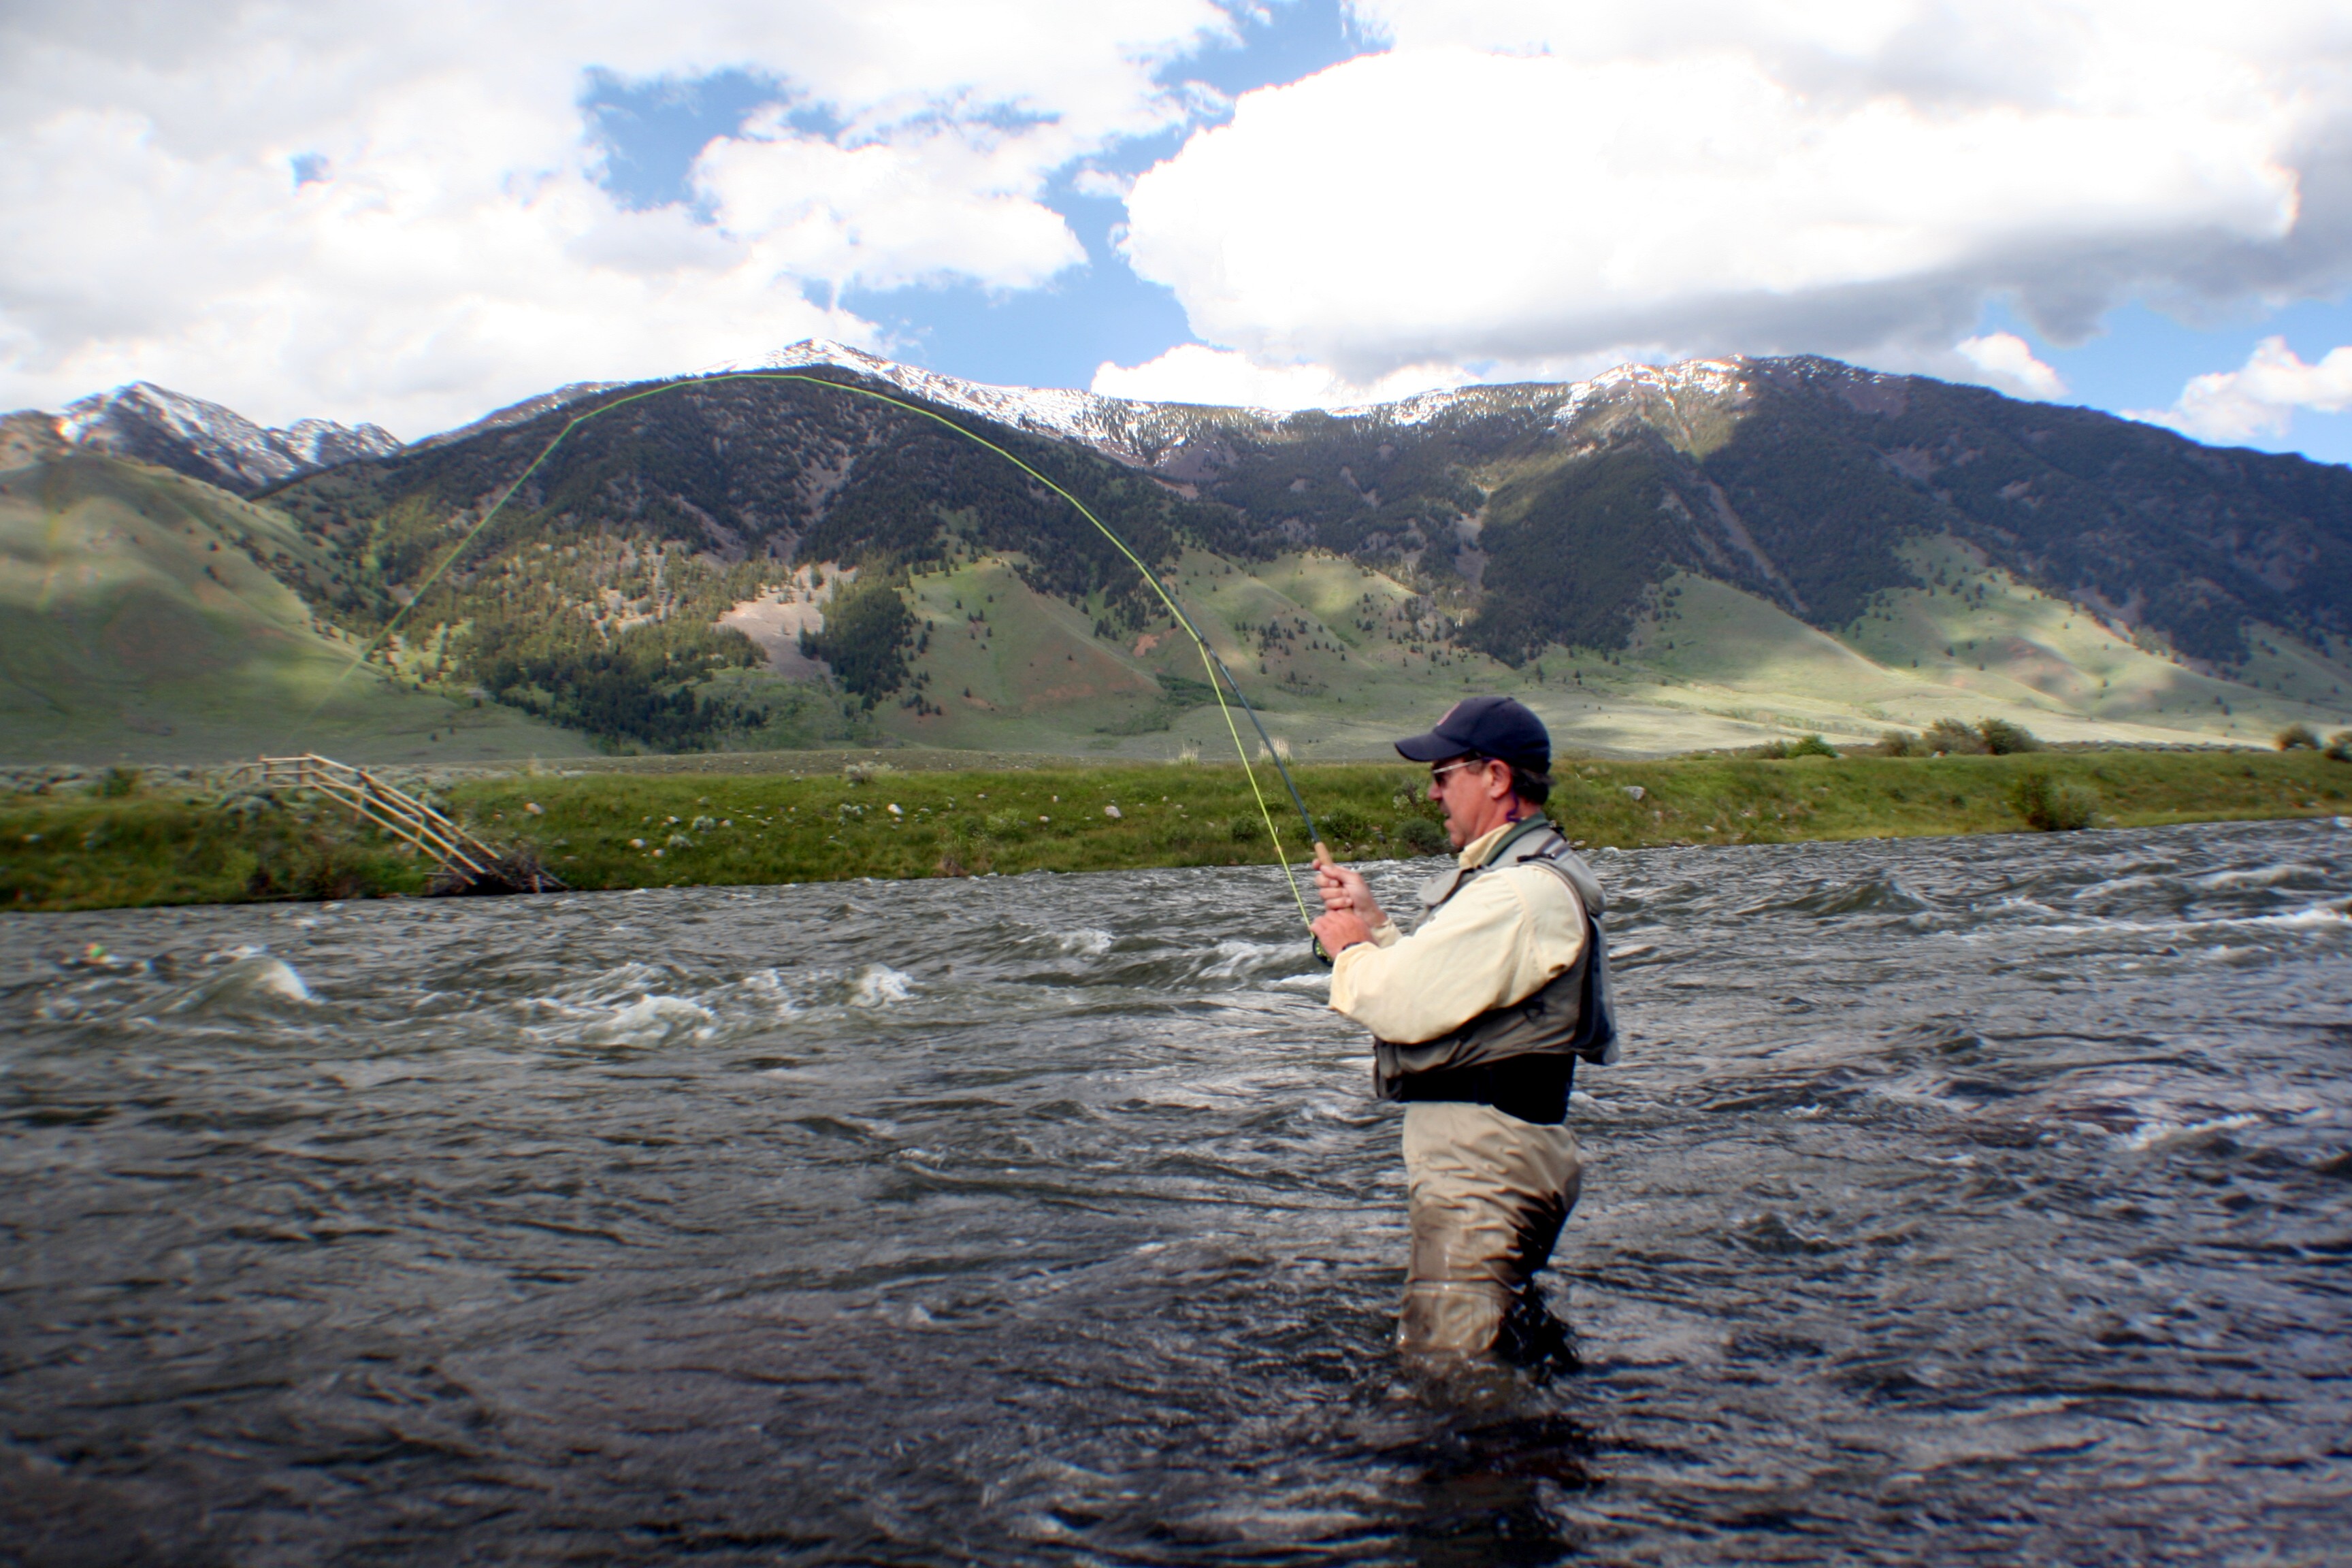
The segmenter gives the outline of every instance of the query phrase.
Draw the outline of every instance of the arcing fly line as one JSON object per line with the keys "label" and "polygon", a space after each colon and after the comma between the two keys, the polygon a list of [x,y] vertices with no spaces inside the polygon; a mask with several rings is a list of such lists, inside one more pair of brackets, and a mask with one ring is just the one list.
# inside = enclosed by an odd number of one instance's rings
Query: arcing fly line
{"label": "arcing fly line", "polygon": [[[1301,819],[1310,848],[1318,839],[1312,819],[1281,755],[1232,672],[1157,575],[1112,529],[1073,493],[1010,451],[932,410],[886,395],[818,376],[785,372],[732,373],[669,383],[613,400],[572,418],[498,498],[338,678],[337,686],[390,638],[408,613],[462,555],[529,479],[582,424],[624,405],[677,390],[739,381],[780,381],[803,383],[876,401],[932,421],[998,456],[1061,498],[1103,535],[1137,571],[1195,644],[1303,923],[1311,922],[1304,897],[1283,847],[1276,825],[1225,697],[1228,688],[1258,734],[1265,755],[1273,762]],[[328,699],[324,696],[305,719],[313,718]]]}

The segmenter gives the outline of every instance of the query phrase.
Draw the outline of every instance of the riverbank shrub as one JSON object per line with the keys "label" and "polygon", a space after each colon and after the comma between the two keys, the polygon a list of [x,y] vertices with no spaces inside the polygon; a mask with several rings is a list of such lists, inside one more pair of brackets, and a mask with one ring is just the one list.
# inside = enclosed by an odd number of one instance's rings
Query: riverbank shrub
{"label": "riverbank shrub", "polygon": [[2025,727],[2005,720],[1985,717],[1973,725],[1949,718],[1937,721],[1921,734],[1894,729],[1884,731],[1873,750],[1881,756],[1904,757],[2008,755],[2042,751],[2042,742]]}
{"label": "riverbank shrub", "polygon": [[2071,831],[2088,827],[2095,818],[2099,798],[2090,787],[2073,780],[2056,779],[2039,770],[2021,778],[2011,790],[2011,801],[2020,816],[2031,826],[2041,831]]}
{"label": "riverbank shrub", "polygon": [[249,897],[259,901],[277,899],[324,901],[375,897],[395,890],[389,879],[378,877],[375,858],[363,854],[358,847],[320,835],[273,847],[270,854],[257,858],[245,887]]}
{"label": "riverbank shrub", "polygon": [[1940,719],[1929,726],[1920,739],[1930,755],[1962,756],[1988,754],[1990,749],[1975,729],[1957,720]]}
{"label": "riverbank shrub", "polygon": [[1415,816],[1402,820],[1397,834],[1398,840],[1415,854],[1425,856],[1448,853],[1452,847],[1444,827],[1438,823],[1423,816]]}
{"label": "riverbank shrub", "polygon": [[2305,749],[2316,751],[2324,748],[2318,733],[2308,724],[2295,723],[2280,730],[2273,740],[2277,751],[2285,752]]}
{"label": "riverbank shrub", "polygon": [[2022,726],[1999,718],[1987,718],[1979,721],[1976,728],[1986,752],[1995,756],[2037,752],[2042,749],[2041,741]]}
{"label": "riverbank shrub", "polygon": [[1812,756],[1836,759],[1842,754],[1817,732],[1808,734],[1794,742],[1775,741],[1759,749],[1755,754],[1766,760],[1787,760]]}
{"label": "riverbank shrub", "polygon": [[1375,824],[1369,815],[1349,805],[1344,804],[1318,815],[1317,823],[1325,841],[1336,850],[1353,846],[1370,847],[1374,841]]}
{"label": "riverbank shrub", "polygon": [[2323,754],[2331,760],[2340,762],[2352,762],[2352,729],[2336,732],[2330,738]]}

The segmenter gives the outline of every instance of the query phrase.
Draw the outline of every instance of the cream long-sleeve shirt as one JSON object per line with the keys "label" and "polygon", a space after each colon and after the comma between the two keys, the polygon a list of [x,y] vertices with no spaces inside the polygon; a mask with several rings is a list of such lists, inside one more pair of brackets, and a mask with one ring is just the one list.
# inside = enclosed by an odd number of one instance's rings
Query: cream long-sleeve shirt
{"label": "cream long-sleeve shirt", "polygon": [[[1484,1012],[1523,1000],[1571,967],[1582,953],[1588,922],[1580,901],[1562,877],[1540,866],[1518,865],[1477,875],[1407,937],[1391,921],[1338,956],[1333,968],[1330,1005],[1383,1039],[1405,1046],[1444,1037]],[[1458,862],[1466,868],[1479,865],[1510,826],[1507,824],[1463,847]]]}

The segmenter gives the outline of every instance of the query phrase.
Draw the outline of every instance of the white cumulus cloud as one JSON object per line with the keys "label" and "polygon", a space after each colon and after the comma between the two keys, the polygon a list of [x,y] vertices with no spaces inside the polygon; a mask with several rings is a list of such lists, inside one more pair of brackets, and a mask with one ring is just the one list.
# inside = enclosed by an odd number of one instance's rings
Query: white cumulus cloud
{"label": "white cumulus cloud", "polygon": [[1967,338],[1955,346],[1955,353],[1976,369],[1977,378],[2001,390],[2032,399],[2049,400],[2063,396],[2069,391],[2063,379],[2055,369],[2038,358],[2025,341],[2014,333],[2003,331]]}
{"label": "white cumulus cloud", "polygon": [[2332,414],[2352,409],[2352,346],[2336,346],[2315,364],[2304,362],[2280,336],[2261,341],[2240,370],[2200,375],[2188,382],[2174,406],[2168,410],[2132,410],[2129,416],[2171,427],[2196,439],[2219,443],[2242,443],[2263,437],[2284,437],[2297,408]]}
{"label": "white cumulus cloud", "polygon": [[827,137],[794,132],[777,111],[756,116],[738,136],[712,141],[697,161],[693,175],[726,238],[740,242],[761,267],[779,274],[880,289],[965,277],[1000,288],[1033,287],[1086,258],[1083,247],[1058,215],[1034,198],[1042,176],[1028,148],[966,132],[928,128],[908,139],[843,145]]}
{"label": "white cumulus cloud", "polygon": [[[1159,79],[1165,64],[1234,27],[1213,0],[872,0],[594,5],[313,0],[294,7],[215,0],[85,0],[0,11],[0,407],[47,406],[127,379],[147,378],[278,424],[307,415],[378,421],[411,437],[566,381],[661,374],[820,334],[884,348],[875,326],[817,303],[839,288],[956,279],[1001,289],[1033,287],[1083,258],[1075,236],[1040,197],[1052,173],[1121,139],[1188,124],[1197,106]],[[768,114],[703,149],[691,174],[698,201],[633,211],[599,184],[602,157],[580,103],[593,72],[628,81],[695,80],[725,69],[783,80],[844,127],[818,138]]]}
{"label": "white cumulus cloud", "polygon": [[1461,386],[1475,379],[1468,371],[1448,364],[1407,366],[1368,384],[1352,383],[1318,364],[1262,364],[1241,353],[1194,343],[1177,346],[1144,363],[1126,368],[1107,361],[1095,373],[1090,390],[1100,395],[1150,401],[1292,410],[1349,406],[1394,400],[1423,392]]}
{"label": "white cumulus cloud", "polygon": [[2058,342],[2080,337],[2120,299],[2218,300],[2308,292],[2352,278],[2352,111],[2345,87],[2352,35],[2342,7],[2291,0],[2232,11],[2147,0],[1983,0],[1966,7],[1914,0],[1808,5],[1754,0],[1654,0],[1643,5],[1504,0],[1359,0],[1353,8],[1391,47],[1237,100],[1230,123],[1200,132],[1134,184],[1126,246],[1137,270],[1175,290],[1198,336],[1265,364],[1315,363],[1360,384],[1414,363],[1554,361],[1663,345],[1669,353],[1828,352],[1904,367],[1948,366],[1990,298],[2006,297]]}

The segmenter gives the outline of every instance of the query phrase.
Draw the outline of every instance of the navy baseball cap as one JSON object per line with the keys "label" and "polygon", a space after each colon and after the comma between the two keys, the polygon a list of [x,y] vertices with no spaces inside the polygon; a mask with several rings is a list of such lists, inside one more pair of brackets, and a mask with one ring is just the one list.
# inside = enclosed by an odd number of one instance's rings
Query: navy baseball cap
{"label": "navy baseball cap", "polygon": [[1549,768],[1551,749],[1548,730],[1537,716],[1515,700],[1498,695],[1466,698],[1454,705],[1431,731],[1394,742],[1397,751],[1410,761],[1427,763],[1474,753],[1530,767],[1533,772],[1543,772]]}

